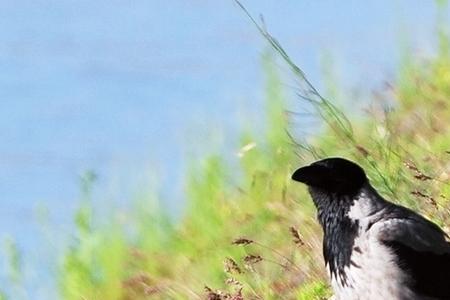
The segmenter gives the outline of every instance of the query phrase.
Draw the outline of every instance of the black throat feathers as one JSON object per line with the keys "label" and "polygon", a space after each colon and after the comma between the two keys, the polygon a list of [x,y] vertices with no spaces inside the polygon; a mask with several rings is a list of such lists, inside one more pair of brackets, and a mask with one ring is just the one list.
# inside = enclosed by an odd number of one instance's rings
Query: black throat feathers
{"label": "black throat feathers", "polygon": [[350,197],[338,195],[323,194],[312,189],[309,189],[316,207],[318,219],[323,229],[323,251],[324,259],[329,269],[332,276],[340,279],[342,284],[346,286],[346,278],[344,270],[344,266],[349,266],[351,262],[351,256],[353,249],[354,241],[358,233],[359,224],[357,220],[352,220],[348,217],[348,213],[352,204],[355,200]]}

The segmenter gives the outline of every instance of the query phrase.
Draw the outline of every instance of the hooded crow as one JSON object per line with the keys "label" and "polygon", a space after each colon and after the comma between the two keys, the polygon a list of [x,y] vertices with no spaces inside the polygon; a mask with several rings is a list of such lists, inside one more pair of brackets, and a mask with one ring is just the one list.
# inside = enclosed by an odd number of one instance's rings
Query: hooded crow
{"label": "hooded crow", "polygon": [[446,234],[435,224],[409,209],[389,202],[379,195],[369,182],[363,169],[351,161],[341,158],[327,158],[296,170],[292,175],[292,179],[306,184],[317,210],[318,220],[323,229],[323,253],[326,266],[331,278],[331,284],[337,300],[387,300],[450,299],[450,244],[446,240]]}

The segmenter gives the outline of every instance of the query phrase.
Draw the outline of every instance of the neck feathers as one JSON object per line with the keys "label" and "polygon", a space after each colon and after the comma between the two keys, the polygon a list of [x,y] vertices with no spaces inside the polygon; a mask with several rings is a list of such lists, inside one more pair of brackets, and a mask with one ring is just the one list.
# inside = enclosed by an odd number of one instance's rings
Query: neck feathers
{"label": "neck feathers", "polygon": [[362,220],[380,210],[384,201],[374,190],[368,183],[360,189],[354,196],[330,194],[310,188],[310,192],[318,212],[318,218],[324,233],[323,252],[325,261],[329,268],[331,274],[338,278],[345,284],[346,278],[343,271],[345,266],[349,265],[355,239],[358,233]]}

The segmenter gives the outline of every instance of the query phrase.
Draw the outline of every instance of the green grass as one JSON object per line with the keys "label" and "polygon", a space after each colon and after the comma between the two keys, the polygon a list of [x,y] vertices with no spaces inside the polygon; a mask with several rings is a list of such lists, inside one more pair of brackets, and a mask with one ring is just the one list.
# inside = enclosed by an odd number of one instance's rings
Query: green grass
{"label": "green grass", "polygon": [[[322,96],[273,37],[254,21],[274,52],[263,57],[263,69],[266,76],[264,130],[246,127],[241,133],[237,156],[226,157],[213,153],[198,161],[191,161],[185,182],[186,205],[180,218],[173,222],[159,204],[165,200],[152,193],[140,197],[128,211],[108,214],[106,224],[97,221],[105,216],[92,211],[89,196],[96,177],[88,173],[82,180],[83,202],[74,219],[77,229],[72,244],[66,249],[56,276],[62,299],[310,299],[325,299],[331,295],[321,257],[321,231],[315,219],[315,210],[304,187],[291,181],[290,176],[294,169],[317,158],[328,156],[344,156],[360,163],[380,193],[394,201],[416,209],[448,230],[450,191],[450,58],[448,37],[439,29],[437,54],[423,61],[406,55],[389,90],[376,91],[365,103],[367,109],[359,115],[345,113],[346,107],[338,108],[333,101]],[[302,115],[286,114],[291,88],[286,88],[276,66],[281,63],[287,66],[298,86],[295,91],[303,107],[314,110],[313,116],[321,125],[321,130],[306,139],[296,136],[292,119],[301,119]],[[8,246],[10,258],[10,279],[12,286],[20,285],[20,255],[12,242]]]}

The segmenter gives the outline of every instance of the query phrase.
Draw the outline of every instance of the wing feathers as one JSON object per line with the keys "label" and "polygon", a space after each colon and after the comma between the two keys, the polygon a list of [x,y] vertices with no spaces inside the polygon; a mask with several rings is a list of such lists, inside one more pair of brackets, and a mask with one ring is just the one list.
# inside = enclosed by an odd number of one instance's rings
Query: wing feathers
{"label": "wing feathers", "polygon": [[381,220],[377,227],[378,231],[377,235],[380,242],[392,249],[396,256],[399,265],[410,278],[411,284],[411,288],[421,295],[441,299],[450,299],[450,245],[445,238],[445,234],[439,227],[420,216],[413,213],[406,217]]}

